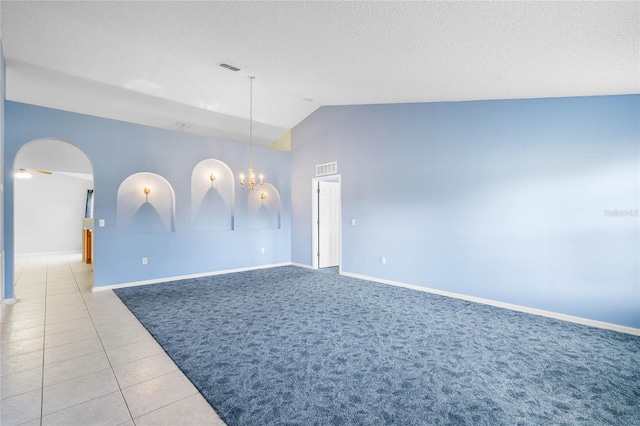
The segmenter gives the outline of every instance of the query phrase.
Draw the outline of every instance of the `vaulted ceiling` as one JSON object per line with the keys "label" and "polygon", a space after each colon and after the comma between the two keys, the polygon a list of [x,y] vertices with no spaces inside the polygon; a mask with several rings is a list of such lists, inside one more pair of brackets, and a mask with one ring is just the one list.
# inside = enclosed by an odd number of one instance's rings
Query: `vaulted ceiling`
{"label": "vaulted ceiling", "polygon": [[[7,67],[7,99],[243,142],[248,141],[249,75],[254,76],[254,131],[256,143],[267,146],[284,136],[279,146],[286,148],[286,132],[322,105],[397,103],[596,95],[640,93],[640,2],[356,2],[332,1],[265,2],[261,1],[215,2],[140,2],[2,1],[1,6],[1,35]],[[223,62],[241,69],[235,72],[218,66]]]}

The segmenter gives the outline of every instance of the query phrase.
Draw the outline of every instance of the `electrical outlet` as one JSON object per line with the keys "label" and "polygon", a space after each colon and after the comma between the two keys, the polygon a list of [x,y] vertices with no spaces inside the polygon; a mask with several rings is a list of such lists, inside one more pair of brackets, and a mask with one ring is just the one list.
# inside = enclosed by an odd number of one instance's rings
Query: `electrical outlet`
{"label": "electrical outlet", "polygon": [[105,225],[105,220],[103,219],[99,219],[99,227],[104,227]]}
{"label": "electrical outlet", "polygon": [[381,257],[381,264],[385,265],[386,263],[386,259],[385,257]]}
{"label": "electrical outlet", "polygon": [[147,257],[143,257],[142,260],[142,264],[145,265],[149,262],[148,261]]}
{"label": "electrical outlet", "polygon": [[261,248],[261,253],[264,254],[265,252],[265,248],[263,248],[265,247]]}

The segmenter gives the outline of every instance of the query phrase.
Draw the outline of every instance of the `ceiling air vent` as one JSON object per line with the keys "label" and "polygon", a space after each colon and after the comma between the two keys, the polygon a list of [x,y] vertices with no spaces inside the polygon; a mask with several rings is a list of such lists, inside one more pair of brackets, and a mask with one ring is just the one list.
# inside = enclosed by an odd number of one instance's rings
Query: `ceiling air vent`
{"label": "ceiling air vent", "polygon": [[176,122],[175,127],[180,130],[185,131],[191,127],[191,125],[190,123],[182,122]]}
{"label": "ceiling air vent", "polygon": [[337,172],[337,162],[333,162],[329,163],[321,164],[315,166],[316,168],[316,176],[321,176],[325,175],[336,174]]}
{"label": "ceiling air vent", "polygon": [[225,63],[221,63],[218,65],[224,68],[228,69],[235,72],[240,71],[240,68],[235,67],[231,65]]}

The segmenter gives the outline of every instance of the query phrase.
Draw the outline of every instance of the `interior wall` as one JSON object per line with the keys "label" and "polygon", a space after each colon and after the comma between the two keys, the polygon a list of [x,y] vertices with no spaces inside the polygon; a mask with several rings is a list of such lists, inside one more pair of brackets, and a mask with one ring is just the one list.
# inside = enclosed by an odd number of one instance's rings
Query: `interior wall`
{"label": "interior wall", "polygon": [[[5,285],[5,269],[4,264],[5,260],[4,229],[4,166],[5,150],[4,143],[5,115],[4,111],[6,87],[6,67],[2,47],[2,41],[0,36],[0,300],[4,300],[6,292]],[[13,298],[13,294],[12,289],[7,297]],[[0,312],[2,310],[0,302]]]}
{"label": "interior wall", "polygon": [[65,252],[80,252],[82,247],[82,219],[85,213],[87,190],[93,188],[93,182],[60,173],[49,175],[31,173],[32,179],[15,179],[15,251],[16,255],[27,254]]}
{"label": "interior wall", "polygon": [[311,265],[311,195],[308,188],[317,164],[337,161],[342,180],[342,271],[633,327],[640,328],[640,254],[639,209],[640,95],[362,106],[322,107],[292,130],[292,262]]}
{"label": "interior wall", "polygon": [[[254,146],[254,167],[265,175],[265,180],[279,190],[282,197],[282,225],[280,229],[207,231],[195,231],[191,211],[191,181],[193,168],[204,159],[217,159],[229,165],[235,176],[248,167],[248,145],[207,138],[182,132],[155,128],[14,102],[6,102],[6,152],[5,165],[12,164],[18,150],[29,141],[42,138],[57,138],[74,144],[88,156],[93,166],[94,178],[94,216],[97,224],[101,218],[106,226],[94,228],[94,286],[102,286],[289,262],[291,246],[290,221],[290,154]],[[117,225],[117,194],[119,186],[127,177],[140,172],[156,173],[166,179],[175,191],[175,232],[134,234],[119,232]],[[8,252],[13,246],[13,178],[5,172],[6,180],[5,230],[7,253],[7,277],[12,277],[13,252]],[[148,258],[148,264],[142,264],[142,257]],[[236,193],[241,190],[236,182]]]}

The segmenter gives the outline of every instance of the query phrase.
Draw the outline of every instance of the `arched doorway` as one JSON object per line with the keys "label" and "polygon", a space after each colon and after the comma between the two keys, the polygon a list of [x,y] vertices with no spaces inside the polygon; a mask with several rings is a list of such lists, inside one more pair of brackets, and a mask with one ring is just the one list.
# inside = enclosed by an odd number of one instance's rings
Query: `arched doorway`
{"label": "arched doorway", "polygon": [[[42,274],[51,274],[56,270],[62,274],[64,268],[55,266],[56,262],[68,262],[69,265],[80,264],[87,243],[92,244],[92,230],[92,220],[85,217],[92,216],[93,188],[93,168],[87,155],[73,144],[59,139],[37,139],[22,146],[14,158],[14,283],[14,294],[20,299],[19,288],[22,282],[36,282],[42,279]],[[93,283],[92,266],[82,267],[82,285],[91,287]],[[23,276],[23,271],[27,271],[31,276]],[[29,292],[24,285],[22,292]]]}

